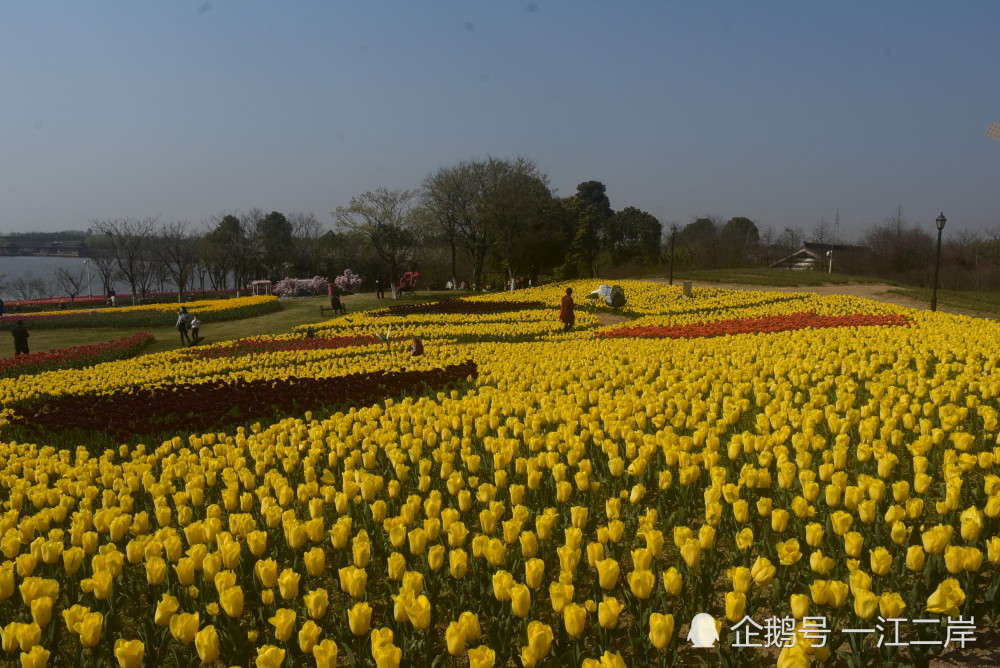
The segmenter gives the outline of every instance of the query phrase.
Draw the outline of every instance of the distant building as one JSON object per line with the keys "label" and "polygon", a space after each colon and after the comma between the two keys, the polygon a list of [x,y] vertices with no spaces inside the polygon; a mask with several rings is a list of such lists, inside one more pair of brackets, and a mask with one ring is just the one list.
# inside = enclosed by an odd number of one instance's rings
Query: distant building
{"label": "distant building", "polygon": [[54,235],[32,234],[17,234],[0,240],[0,256],[70,257],[87,257],[89,253],[85,242],[81,239],[75,239],[51,240]]}
{"label": "distant building", "polygon": [[832,252],[833,267],[839,271],[854,271],[868,250],[866,247],[840,244],[825,244],[806,242],[803,247],[792,253],[769,264],[769,268],[778,268],[794,270],[817,270],[828,271]]}

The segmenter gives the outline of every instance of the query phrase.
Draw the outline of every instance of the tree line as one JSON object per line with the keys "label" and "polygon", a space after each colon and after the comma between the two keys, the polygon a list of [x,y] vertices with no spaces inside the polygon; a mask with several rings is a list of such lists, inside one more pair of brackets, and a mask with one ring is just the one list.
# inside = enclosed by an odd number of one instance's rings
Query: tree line
{"label": "tree line", "polygon": [[[851,241],[838,238],[836,227],[821,219],[808,233],[793,226],[777,231],[747,217],[700,216],[685,225],[663,224],[655,216],[634,206],[613,210],[603,182],[581,182],[573,194],[561,198],[551,189],[549,179],[529,157],[462,160],[432,172],[413,190],[377,189],[357,195],[330,212],[334,225],[329,230],[311,213],[266,213],[262,208],[217,214],[197,227],[185,221],[161,222],[158,217],[93,219],[85,240],[92,265],[106,292],[118,281],[124,281],[137,297],[170,286],[178,291],[242,289],[253,279],[279,280],[285,276],[333,278],[349,268],[364,278],[363,290],[373,288],[376,277],[393,286],[404,271],[421,271],[423,288],[467,285],[475,289],[493,289],[548,280],[664,273],[669,266],[684,270],[767,266],[809,244],[837,249],[834,269],[842,273],[864,274],[917,285],[929,285],[933,265],[934,227],[909,223],[901,208]],[[942,253],[941,286],[955,289],[988,290],[1000,286],[1000,229],[976,233],[948,231]],[[72,297],[82,293],[84,278],[62,269],[56,277],[57,291]],[[22,277],[0,286],[20,297],[44,287]]]}

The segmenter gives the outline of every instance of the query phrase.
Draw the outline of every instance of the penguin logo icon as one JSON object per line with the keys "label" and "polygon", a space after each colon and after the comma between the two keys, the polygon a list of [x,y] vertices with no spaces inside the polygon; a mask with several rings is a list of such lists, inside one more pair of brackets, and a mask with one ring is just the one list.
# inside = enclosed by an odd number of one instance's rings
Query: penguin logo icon
{"label": "penguin logo icon", "polygon": [[719,639],[719,635],[714,618],[710,615],[706,613],[698,613],[692,620],[690,629],[687,638],[696,648],[712,648]]}

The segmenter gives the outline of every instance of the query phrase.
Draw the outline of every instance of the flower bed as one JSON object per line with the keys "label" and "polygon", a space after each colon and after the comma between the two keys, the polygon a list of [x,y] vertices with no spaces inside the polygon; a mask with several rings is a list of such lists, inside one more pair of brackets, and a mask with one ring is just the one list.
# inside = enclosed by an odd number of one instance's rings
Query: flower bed
{"label": "flower bed", "polygon": [[[340,404],[365,405],[390,397],[420,391],[474,378],[477,374],[476,363],[468,362],[427,371],[373,372],[326,378],[287,378],[281,381],[212,381],[196,384],[181,383],[158,388],[133,388],[110,395],[68,395],[10,408],[9,424],[30,434],[56,434],[75,431],[105,434],[120,442],[134,440],[142,435],[184,430],[213,430],[270,418],[276,414],[298,414]],[[141,423],[135,420],[135,415],[142,415]]]}
{"label": "flower bed", "polygon": [[140,332],[134,335],[102,343],[29,354],[0,359],[0,378],[16,378],[22,375],[35,374],[58,369],[81,368],[101,363],[134,357],[147,345],[155,341],[149,332]]}
{"label": "flower bed", "polygon": [[373,336],[344,336],[342,337],[285,338],[263,337],[245,338],[206,348],[198,348],[188,349],[178,352],[178,358],[183,360],[228,358],[249,355],[283,352],[327,350],[339,348],[376,344],[380,340]]}
{"label": "flower bed", "polygon": [[474,301],[458,298],[450,298],[439,301],[421,304],[398,304],[370,313],[374,317],[410,315],[421,314],[484,314],[507,313],[540,308],[545,305],[539,301],[496,301],[492,302]]}
{"label": "flower bed", "polygon": [[862,314],[833,316],[818,315],[812,312],[782,315],[724,320],[672,326],[643,326],[597,331],[595,335],[604,338],[700,338],[741,334],[763,333],[841,327],[874,326],[904,326],[911,323],[905,316],[893,314],[885,315]]}
{"label": "flower bed", "polygon": [[[97,327],[130,328],[134,329],[172,326],[179,304],[175,303],[159,303],[135,306],[122,306],[88,310],[82,309],[21,314],[4,316],[3,321],[11,323],[22,319],[30,329],[84,328]],[[214,322],[242,319],[281,310],[279,300],[273,296],[260,296],[218,300],[202,300],[183,304],[189,311],[210,316]]]}

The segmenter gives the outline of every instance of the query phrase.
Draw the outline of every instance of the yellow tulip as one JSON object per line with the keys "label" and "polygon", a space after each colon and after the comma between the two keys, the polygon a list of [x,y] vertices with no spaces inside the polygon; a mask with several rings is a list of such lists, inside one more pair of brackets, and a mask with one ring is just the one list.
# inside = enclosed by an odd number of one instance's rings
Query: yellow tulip
{"label": "yellow tulip", "polygon": [[335,641],[329,639],[325,639],[314,645],[311,652],[316,662],[316,668],[336,668],[337,662],[338,647]]}
{"label": "yellow tulip", "polygon": [[203,663],[211,663],[217,660],[219,656],[219,642],[218,635],[213,625],[209,625],[198,631],[194,638],[197,654]]}
{"label": "yellow tulip", "polygon": [[257,654],[255,661],[256,668],[281,668],[286,654],[285,650],[271,645],[266,645],[259,648]]}
{"label": "yellow tulip", "polygon": [[602,589],[609,591],[617,585],[620,571],[618,562],[613,559],[610,558],[597,561],[596,564],[599,575],[599,584]]}
{"label": "yellow tulip", "polygon": [[697,568],[700,563],[702,549],[699,541],[693,538],[688,538],[683,544],[680,549],[682,557],[689,568],[693,569]]}
{"label": "yellow tulip", "polygon": [[656,583],[655,575],[650,570],[643,570],[639,571],[633,571],[628,574],[627,579],[632,593],[638,598],[643,599],[647,599],[650,595]]}
{"label": "yellow tulip", "polygon": [[283,599],[288,600],[292,600],[298,596],[298,592],[300,576],[298,573],[289,568],[285,568],[278,577],[278,583],[279,591]]}
{"label": "yellow tulip", "polygon": [[467,640],[465,627],[461,623],[453,621],[449,623],[445,633],[446,646],[449,653],[453,656],[459,656],[465,653]]}
{"label": "yellow tulip", "polygon": [[863,619],[869,619],[874,616],[878,609],[879,597],[867,590],[860,589],[854,592],[854,610],[856,615]]}
{"label": "yellow tulip", "polygon": [[808,615],[809,611],[809,603],[810,597],[803,594],[792,594],[790,598],[790,606],[793,618],[799,620]]}
{"label": "yellow tulip", "polygon": [[466,574],[468,566],[468,554],[462,549],[454,549],[449,552],[449,572],[453,578],[460,579]]}
{"label": "yellow tulip", "polygon": [[530,610],[531,600],[530,590],[526,585],[520,584],[513,584],[509,590],[512,611],[516,617],[526,618]]}
{"label": "yellow tulip", "polygon": [[494,668],[495,664],[495,652],[491,649],[485,646],[479,646],[468,651],[469,664],[470,668]]}
{"label": "yellow tulip", "polygon": [[949,578],[942,581],[928,599],[926,607],[928,612],[957,618],[960,614],[959,608],[965,601],[966,596],[956,579]]}
{"label": "yellow tulip", "polygon": [[275,615],[268,620],[271,625],[275,627],[275,635],[276,639],[282,642],[287,642],[291,636],[297,616],[294,610],[284,608],[280,608],[275,611]]}
{"label": "yellow tulip", "polygon": [[780,563],[783,565],[791,565],[797,563],[802,557],[797,539],[791,538],[786,541],[777,543],[776,547]]}
{"label": "yellow tulip", "polygon": [[563,610],[563,619],[566,632],[573,638],[578,638],[583,632],[585,627],[587,612],[585,608],[576,604],[571,602],[566,604]]}
{"label": "yellow tulip", "polygon": [[177,598],[167,594],[163,594],[161,599],[158,603],[155,610],[154,621],[158,626],[165,627],[169,625],[172,618],[179,608],[179,602]]}
{"label": "yellow tulip", "polygon": [[263,556],[267,549],[267,532],[256,530],[251,532],[247,536],[247,544],[252,554],[257,557]]}
{"label": "yellow tulip", "polygon": [[886,575],[890,570],[893,560],[891,555],[886,548],[880,546],[870,551],[870,560],[872,572],[877,575],[882,576]]}
{"label": "yellow tulip", "polygon": [[683,579],[677,568],[671,567],[666,571],[664,572],[662,577],[665,590],[670,595],[675,596],[679,595],[683,588]]}
{"label": "yellow tulip", "polygon": [[53,600],[46,596],[33,599],[30,606],[33,622],[40,627],[47,625],[51,618],[53,604]]}
{"label": "yellow tulip", "polygon": [[617,627],[619,616],[624,607],[617,598],[605,596],[602,602],[598,604],[598,617],[600,626],[606,629],[613,629]]}
{"label": "yellow tulip", "polygon": [[45,668],[45,667],[50,656],[50,652],[40,645],[31,647],[30,651],[21,654],[20,658],[21,668]]}
{"label": "yellow tulip", "polygon": [[306,568],[308,574],[313,577],[320,577],[325,571],[326,564],[325,561],[325,554],[322,548],[314,547],[304,553],[304,561]]}
{"label": "yellow tulip", "polygon": [[[363,569],[350,565],[338,570],[341,591],[356,599],[364,597],[367,587],[367,572]],[[287,600],[294,597],[289,597],[283,595]]]}
{"label": "yellow tulip", "polygon": [[323,631],[311,618],[303,624],[298,634],[298,641],[300,650],[306,655],[310,655],[319,641],[319,637]]}
{"label": "yellow tulip", "polygon": [[923,549],[929,554],[939,554],[943,553],[946,547],[950,542],[953,529],[951,526],[943,525],[938,525],[923,532],[921,536]]}
{"label": "yellow tulip", "polygon": [[[16,630],[17,642],[21,650],[27,652],[41,643],[41,628],[37,623],[20,623]],[[87,640],[89,642],[93,634],[91,630],[92,624],[83,630],[88,633]],[[93,640],[94,645],[99,639],[101,628],[100,622],[98,622],[97,629],[97,638]],[[84,644],[85,647],[94,646],[91,644]],[[99,616],[101,613],[92,613]],[[92,622],[95,620],[87,620]]]}
{"label": "yellow tulip", "polygon": [[746,595],[741,592],[731,591],[726,593],[725,602],[726,617],[729,621],[734,623],[743,618],[746,605]]}
{"label": "yellow tulip", "polygon": [[145,647],[143,642],[139,640],[129,640],[119,639],[115,641],[114,650],[114,655],[118,662],[120,668],[139,668],[143,660]]}
{"label": "yellow tulip", "polygon": [[906,606],[905,602],[900,594],[895,592],[883,592],[879,598],[879,610],[882,617],[887,619],[894,618],[898,618]]}
{"label": "yellow tulip", "polygon": [[174,637],[185,645],[191,644],[194,640],[200,624],[199,617],[199,613],[177,613],[170,618],[169,625],[171,633]]}
{"label": "yellow tulip", "polygon": [[923,548],[919,545],[911,545],[907,550],[905,562],[908,570],[915,572],[919,572],[923,570],[926,558],[926,555]]}
{"label": "yellow tulip", "polygon": [[308,613],[312,619],[320,619],[324,617],[327,611],[329,603],[329,596],[326,589],[320,588],[318,589],[309,591],[303,598]]}
{"label": "yellow tulip", "polygon": [[268,588],[272,588],[278,584],[278,575],[277,564],[273,559],[269,558],[257,561],[254,567],[254,573],[263,587]]}
{"label": "yellow tulip", "polygon": [[410,622],[416,629],[421,630],[429,628],[431,620],[431,605],[429,599],[422,594],[406,604],[406,612]]}
{"label": "yellow tulip", "polygon": [[655,612],[650,615],[649,622],[650,626],[648,636],[651,643],[657,650],[662,650],[666,649],[672,640],[674,629],[674,618],[672,614],[664,614]]}
{"label": "yellow tulip", "polygon": [[766,586],[772,581],[776,573],[776,569],[766,557],[758,557],[751,568],[751,575],[755,583],[759,586]]}

